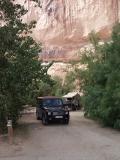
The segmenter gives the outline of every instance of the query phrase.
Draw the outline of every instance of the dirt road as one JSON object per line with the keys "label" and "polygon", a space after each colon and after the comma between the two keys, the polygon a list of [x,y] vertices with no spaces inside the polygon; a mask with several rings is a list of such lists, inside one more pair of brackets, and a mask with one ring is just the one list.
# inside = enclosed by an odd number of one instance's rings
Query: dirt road
{"label": "dirt road", "polygon": [[43,126],[40,121],[36,120],[34,115],[28,115],[22,118],[20,128],[16,132],[16,137],[14,141],[14,145],[10,146],[5,142],[0,144],[0,160],[120,160],[120,132],[107,128],[103,128],[98,124],[90,120],[84,118],[82,112],[72,112],[71,115],[70,125],[55,124],[51,124],[47,126]]}

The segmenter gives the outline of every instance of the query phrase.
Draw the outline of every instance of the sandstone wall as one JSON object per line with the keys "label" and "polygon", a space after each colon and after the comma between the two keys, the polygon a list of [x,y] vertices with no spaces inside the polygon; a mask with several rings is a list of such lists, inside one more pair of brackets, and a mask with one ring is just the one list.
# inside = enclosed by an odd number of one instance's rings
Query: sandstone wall
{"label": "sandstone wall", "polygon": [[120,1],[118,0],[39,0],[40,2],[40,6],[38,7],[35,2],[33,2],[29,0],[15,0],[18,2],[22,3],[25,7],[29,9],[28,15],[24,16],[24,20],[28,22],[34,19],[38,22],[37,23],[35,30],[34,28],[33,37],[38,41],[44,42],[43,43],[45,50],[43,50],[44,54],[44,59],[49,59],[47,58],[53,59],[57,59],[58,61],[64,59],[71,59],[75,58],[74,54],[77,49],[82,46],[87,42],[87,37],[89,33],[93,30],[100,33],[100,36],[105,39],[110,35],[112,26],[116,23],[115,22],[120,20]]}

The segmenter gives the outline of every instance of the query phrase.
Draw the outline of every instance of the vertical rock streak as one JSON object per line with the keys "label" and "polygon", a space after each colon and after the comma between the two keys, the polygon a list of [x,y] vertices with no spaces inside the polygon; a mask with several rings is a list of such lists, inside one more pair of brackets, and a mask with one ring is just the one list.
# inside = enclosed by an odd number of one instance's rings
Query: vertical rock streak
{"label": "vertical rock streak", "polygon": [[[57,53],[63,55],[63,53],[69,53],[82,45],[86,42],[86,38],[91,31],[94,30],[102,35],[102,37],[107,38],[110,33],[112,26],[116,23],[114,22],[120,21],[120,0],[40,0],[41,4],[41,7],[35,7],[35,3],[30,0],[29,1],[29,5],[28,22],[33,19],[37,20],[37,24],[35,30],[34,28],[33,34],[34,38],[39,41],[42,41],[46,48],[52,48],[52,50],[50,54],[54,51],[55,55]],[[16,0],[17,2],[21,2],[23,5],[23,0]],[[28,6],[28,0],[26,0],[27,1],[25,4],[27,8]]]}

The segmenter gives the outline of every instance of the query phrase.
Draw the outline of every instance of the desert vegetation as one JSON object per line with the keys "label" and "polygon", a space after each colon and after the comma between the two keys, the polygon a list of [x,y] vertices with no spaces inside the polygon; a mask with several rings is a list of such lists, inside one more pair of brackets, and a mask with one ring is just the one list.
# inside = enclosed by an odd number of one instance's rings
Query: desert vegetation
{"label": "desert vegetation", "polygon": [[36,96],[44,94],[46,88],[53,85],[53,81],[47,73],[47,71],[50,66],[51,65],[43,66],[41,61],[38,61],[38,55],[41,51],[41,45],[35,42],[31,36],[31,29],[36,26],[34,21],[28,24],[23,23],[21,17],[27,12],[23,6],[14,3],[14,1],[6,0],[0,0],[0,24],[1,22],[0,30],[0,129],[2,133],[6,128],[7,120],[12,119],[14,127],[15,126],[20,115],[20,113],[23,108],[22,106],[26,104],[34,104]]}
{"label": "desert vegetation", "polygon": [[82,56],[80,60],[80,64],[85,65],[85,69],[77,69],[77,68],[71,73],[72,77],[74,74],[74,78],[73,81],[77,78],[80,82],[80,92],[81,90],[83,94],[82,101],[82,105],[84,106],[85,112],[85,116],[86,116],[99,121],[106,126],[110,126],[111,127],[120,129],[120,24],[116,24],[113,28],[111,39],[109,42],[101,43],[99,43],[100,40],[98,36],[95,32],[90,33],[89,38],[90,36],[90,41],[93,45],[94,46],[90,49],[84,50],[84,54],[82,54]]}

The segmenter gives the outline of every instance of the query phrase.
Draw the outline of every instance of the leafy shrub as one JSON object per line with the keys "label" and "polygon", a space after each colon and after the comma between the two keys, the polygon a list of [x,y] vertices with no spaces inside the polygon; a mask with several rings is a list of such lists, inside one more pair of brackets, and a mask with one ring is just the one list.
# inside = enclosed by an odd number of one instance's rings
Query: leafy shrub
{"label": "leafy shrub", "polygon": [[[13,125],[15,126],[20,115],[20,111],[23,109],[21,105],[32,103],[34,103],[34,100],[38,93],[42,94],[40,90],[42,88],[43,88],[42,84],[49,84],[51,87],[51,80],[47,73],[49,66],[43,66],[41,62],[42,61],[38,61],[38,54],[41,50],[41,46],[37,43],[34,41],[32,37],[30,37],[31,29],[36,26],[34,21],[32,22],[28,25],[27,24],[22,22],[21,18],[26,12],[26,11],[23,6],[14,3],[14,0],[0,0],[0,21],[5,22],[0,27],[0,132],[4,131],[6,128],[6,124],[8,119],[11,119],[13,121]],[[41,88],[39,87],[42,86]]]}
{"label": "leafy shrub", "polygon": [[85,64],[86,64],[87,68],[86,70],[81,70],[80,73],[82,84],[82,89],[84,93],[83,100],[84,105],[86,114],[91,117],[99,119],[104,123],[102,124],[107,125],[116,128],[120,128],[120,24],[117,24],[113,29],[112,37],[110,42],[105,43],[101,45],[95,42],[98,40],[98,37],[96,41],[95,40],[95,35],[96,34],[92,33],[94,38],[92,40],[94,48],[94,52],[92,48],[92,50],[85,52],[85,53],[82,57],[82,58],[81,62]]}

